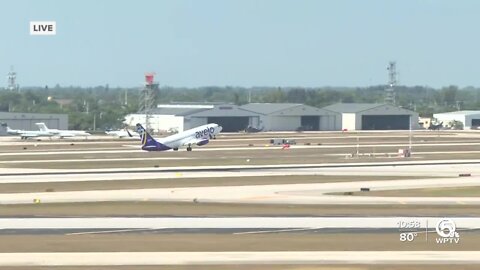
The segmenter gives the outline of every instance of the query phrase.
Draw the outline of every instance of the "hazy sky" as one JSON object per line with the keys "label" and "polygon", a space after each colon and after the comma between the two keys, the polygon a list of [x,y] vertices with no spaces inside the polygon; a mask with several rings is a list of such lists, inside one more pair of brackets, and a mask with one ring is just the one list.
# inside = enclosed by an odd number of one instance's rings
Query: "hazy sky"
{"label": "hazy sky", "polygon": [[[69,85],[92,86],[108,84],[112,87],[121,86],[140,86],[144,72],[155,71],[160,85],[196,87],[209,85],[258,86],[363,86],[385,84],[387,79],[386,66],[390,60],[396,60],[400,83],[406,85],[423,85],[439,87],[451,84],[462,86],[480,86],[480,1],[350,0],[206,0],[136,1],[78,0],[64,1],[42,0],[24,0],[10,1],[0,0],[2,13],[0,17],[0,74],[5,74],[0,86],[6,86],[6,75],[11,65],[15,66],[20,86]],[[52,20],[57,22],[57,36],[29,36],[29,21]]]}

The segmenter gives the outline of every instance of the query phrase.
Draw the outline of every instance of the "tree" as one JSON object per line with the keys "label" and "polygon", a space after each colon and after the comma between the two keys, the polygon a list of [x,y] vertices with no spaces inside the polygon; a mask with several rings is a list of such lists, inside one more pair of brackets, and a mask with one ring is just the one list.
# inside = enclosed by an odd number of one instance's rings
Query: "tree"
{"label": "tree", "polygon": [[287,101],[293,103],[305,103],[306,101],[306,93],[305,89],[301,88],[292,88],[294,89],[290,89],[287,93]]}
{"label": "tree", "polygon": [[442,88],[441,92],[442,94],[443,100],[445,105],[450,106],[451,106],[455,105],[456,101],[457,91],[458,93],[458,87],[452,85],[446,88]]}

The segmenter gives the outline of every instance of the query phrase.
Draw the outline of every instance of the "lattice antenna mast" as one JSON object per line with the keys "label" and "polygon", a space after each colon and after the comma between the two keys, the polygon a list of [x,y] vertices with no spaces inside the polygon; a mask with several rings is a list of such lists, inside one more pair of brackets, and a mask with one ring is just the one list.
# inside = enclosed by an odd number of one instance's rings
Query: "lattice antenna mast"
{"label": "lattice antenna mast", "polygon": [[152,116],[152,111],[156,105],[156,98],[157,92],[159,85],[157,82],[154,82],[155,73],[145,73],[145,81],[144,86],[141,90],[141,97],[139,101],[140,102],[139,107],[139,112],[145,114],[145,128],[147,131],[151,131],[150,120]]}
{"label": "lattice antenna mast", "polygon": [[10,91],[18,91],[19,87],[19,86],[16,81],[16,77],[17,73],[14,70],[13,66],[11,66],[10,71],[7,75],[8,83],[7,89]]}
{"label": "lattice antenna mast", "polygon": [[385,90],[385,96],[384,101],[385,103],[395,105],[396,102],[395,97],[396,99],[395,88],[397,83],[397,79],[396,62],[392,61],[388,65],[387,69],[389,72],[389,80],[388,85]]}

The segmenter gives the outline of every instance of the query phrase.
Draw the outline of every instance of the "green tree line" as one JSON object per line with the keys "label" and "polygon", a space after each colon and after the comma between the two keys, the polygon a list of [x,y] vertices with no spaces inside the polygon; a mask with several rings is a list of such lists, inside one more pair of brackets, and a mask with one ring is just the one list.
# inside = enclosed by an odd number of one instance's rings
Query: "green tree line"
{"label": "green tree line", "polygon": [[[52,88],[28,87],[23,88],[18,92],[0,91],[0,111],[42,113],[63,113],[69,115],[69,128],[86,130],[93,129],[95,124],[95,129],[120,128],[125,115],[138,111],[141,93],[139,88],[110,88],[108,85],[88,88],[76,87],[62,87],[58,85]],[[348,88],[350,87],[323,87],[315,88],[293,87],[257,87],[249,88],[228,86],[224,87],[213,86],[194,88],[168,87],[161,87],[157,94],[156,103],[193,102],[220,102],[233,103],[239,105],[250,102],[271,103],[302,103],[320,108],[337,102],[352,103],[383,103],[385,86],[379,86]],[[396,104],[401,107],[417,111],[422,116],[430,117],[435,113],[458,110],[480,110],[480,89],[472,87],[460,88],[454,85],[437,89],[421,86],[397,86],[396,91]]]}

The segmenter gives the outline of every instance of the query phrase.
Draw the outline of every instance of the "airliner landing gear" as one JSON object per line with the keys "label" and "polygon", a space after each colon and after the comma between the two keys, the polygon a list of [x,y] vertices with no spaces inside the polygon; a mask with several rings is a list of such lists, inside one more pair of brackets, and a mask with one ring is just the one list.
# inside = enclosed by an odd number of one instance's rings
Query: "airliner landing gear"
{"label": "airliner landing gear", "polygon": [[178,148],[173,148],[174,151],[178,151]]}
{"label": "airliner landing gear", "polygon": [[192,151],[192,149],[189,145],[189,147],[187,147],[187,151]]}

